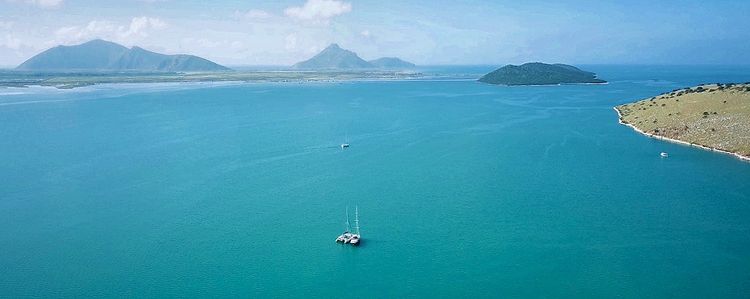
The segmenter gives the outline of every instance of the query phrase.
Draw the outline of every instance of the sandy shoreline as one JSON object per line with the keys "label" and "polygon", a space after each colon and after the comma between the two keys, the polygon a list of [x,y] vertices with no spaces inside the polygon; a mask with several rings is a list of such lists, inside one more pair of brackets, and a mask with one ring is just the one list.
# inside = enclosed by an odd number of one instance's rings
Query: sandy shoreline
{"label": "sandy shoreline", "polygon": [[612,107],[616,112],[618,116],[618,122],[622,125],[628,126],[637,132],[649,137],[666,141],[679,144],[684,145],[695,147],[714,152],[718,152],[731,155],[743,161],[750,162],[750,156],[744,156],[740,154],[699,144],[690,143],[685,141],[679,140],[657,135],[652,134],[645,132],[631,124],[623,122],[623,118],[620,112],[616,107]]}

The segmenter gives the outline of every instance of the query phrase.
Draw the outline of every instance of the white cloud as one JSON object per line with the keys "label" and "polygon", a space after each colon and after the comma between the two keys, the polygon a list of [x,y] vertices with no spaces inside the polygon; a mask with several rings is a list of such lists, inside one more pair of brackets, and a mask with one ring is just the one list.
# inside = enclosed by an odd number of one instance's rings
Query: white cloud
{"label": "white cloud", "polygon": [[235,10],[231,17],[231,18],[235,20],[246,21],[250,24],[266,23],[270,23],[276,21],[280,21],[284,19],[279,18],[275,15],[265,10],[257,9],[251,9],[249,10]]}
{"label": "white cloud", "polygon": [[123,38],[127,38],[135,36],[145,37],[148,36],[148,30],[153,29],[157,30],[162,29],[166,27],[166,23],[160,19],[142,16],[133,18],[128,28],[126,30],[124,26],[119,27],[118,32]]}
{"label": "white cloud", "polygon": [[288,35],[285,38],[285,49],[288,50],[292,50],[296,48],[297,46],[297,42],[298,40],[296,34],[293,33]]}
{"label": "white cloud", "polygon": [[37,6],[45,9],[56,8],[60,6],[63,2],[63,0],[6,0],[7,2],[14,3],[24,3]]}
{"label": "white cloud", "polygon": [[295,6],[289,7],[284,10],[284,14],[289,17],[304,21],[320,22],[327,23],[331,18],[350,12],[352,9],[352,5],[347,2],[336,0],[307,0],[303,6]]}
{"label": "white cloud", "polygon": [[188,38],[184,38],[180,41],[184,44],[189,44],[196,47],[206,49],[214,49],[222,46],[225,44],[221,42],[203,38],[186,37]]}
{"label": "white cloud", "polygon": [[372,37],[371,36],[371,32],[368,30],[364,30],[360,32],[360,35],[366,38]]}
{"label": "white cloud", "polygon": [[8,48],[14,50],[18,50],[21,48],[22,44],[21,40],[16,37],[15,36],[10,34],[5,34],[4,38],[0,38],[0,47],[3,47]]}
{"label": "white cloud", "polygon": [[251,9],[244,13],[237,11],[235,14],[243,18],[252,19],[267,19],[273,17],[271,16],[273,15],[266,11],[257,9]]}
{"label": "white cloud", "polygon": [[101,21],[97,20],[91,21],[85,26],[69,26],[60,28],[55,31],[56,43],[65,44],[73,44],[87,41],[96,38],[101,38],[129,44],[143,38],[148,37],[151,30],[159,30],[164,28],[168,25],[160,19],[142,16],[143,17],[134,17],[131,21],[129,25],[119,25],[110,21]]}
{"label": "white cloud", "polygon": [[240,41],[223,39],[223,40],[208,39],[204,38],[188,37],[181,39],[180,43],[186,45],[196,48],[213,51],[216,49],[230,50],[234,52],[242,51],[246,49],[246,47],[244,43]]}
{"label": "white cloud", "polygon": [[31,2],[33,4],[43,8],[52,8],[60,6],[62,4],[63,0],[27,0],[27,2]]}
{"label": "white cloud", "polygon": [[7,30],[11,29],[14,25],[14,22],[10,21],[0,21],[0,29]]}
{"label": "white cloud", "polygon": [[110,37],[110,34],[116,31],[116,27],[114,23],[107,21],[98,21],[90,21],[86,26],[69,26],[60,28],[55,32],[56,40],[60,43],[65,44],[76,43],[99,37],[103,38]]}

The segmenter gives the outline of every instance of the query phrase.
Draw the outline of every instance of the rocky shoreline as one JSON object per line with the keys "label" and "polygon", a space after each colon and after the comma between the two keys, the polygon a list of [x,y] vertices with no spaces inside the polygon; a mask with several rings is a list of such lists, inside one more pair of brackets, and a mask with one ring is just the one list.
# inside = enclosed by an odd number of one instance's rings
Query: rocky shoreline
{"label": "rocky shoreline", "polygon": [[730,154],[745,161],[750,161],[750,82],[746,83],[725,83],[707,84],[679,89],[642,100],[614,107],[620,123],[630,127],[643,135],[675,143],[693,146],[712,151]]}
{"label": "rocky shoreline", "polygon": [[622,106],[618,106],[613,108],[616,112],[618,116],[618,122],[623,125],[627,126],[639,133],[649,137],[666,141],[679,144],[684,145],[700,148],[705,150],[727,154],[731,155],[743,161],[750,162],[750,156],[727,150],[710,146],[711,145],[701,144],[695,143],[668,137],[657,133],[651,133],[647,132],[631,123],[625,120],[622,111],[618,107]]}

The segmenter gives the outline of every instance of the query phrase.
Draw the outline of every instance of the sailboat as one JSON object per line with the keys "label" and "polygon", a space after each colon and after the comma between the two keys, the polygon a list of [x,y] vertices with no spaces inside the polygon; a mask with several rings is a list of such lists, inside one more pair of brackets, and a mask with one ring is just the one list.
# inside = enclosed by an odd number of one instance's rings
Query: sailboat
{"label": "sailboat", "polygon": [[350,232],[350,224],[348,216],[348,206],[346,209],[346,227],[345,231],[341,235],[336,238],[336,242],[344,243],[348,243],[351,238],[352,234]]}
{"label": "sailboat", "polygon": [[358,216],[358,208],[359,207],[355,206],[355,232],[352,236],[349,242],[350,244],[355,245],[359,245],[360,241],[360,236],[361,238],[360,232]]}
{"label": "sailboat", "polygon": [[348,134],[347,132],[346,141],[346,142],[341,144],[340,146],[342,150],[348,148],[350,146],[348,142]]}
{"label": "sailboat", "polygon": [[346,244],[359,245],[361,239],[359,226],[358,213],[358,207],[355,206],[355,223],[354,232],[352,233],[350,228],[350,224],[348,214],[348,206],[346,212],[346,230],[341,235],[336,238],[336,242]]}

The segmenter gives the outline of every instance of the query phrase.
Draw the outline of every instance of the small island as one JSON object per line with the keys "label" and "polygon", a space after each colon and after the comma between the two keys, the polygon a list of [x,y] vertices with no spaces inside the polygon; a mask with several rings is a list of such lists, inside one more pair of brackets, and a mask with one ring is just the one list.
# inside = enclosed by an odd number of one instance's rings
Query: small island
{"label": "small island", "polygon": [[633,103],[616,106],[614,110],[618,112],[620,123],[631,127],[637,131],[648,136],[703,148],[732,154],[744,160],[750,160],[750,82],[740,84],[731,83],[723,84],[708,84],[676,90]]}
{"label": "small island", "polygon": [[478,81],[480,82],[499,85],[553,85],[564,84],[587,83],[606,83],[606,81],[597,78],[595,73],[584,71],[573,66],[562,64],[548,64],[537,62],[523,64],[519,66],[513,65],[507,65],[483,76]]}

